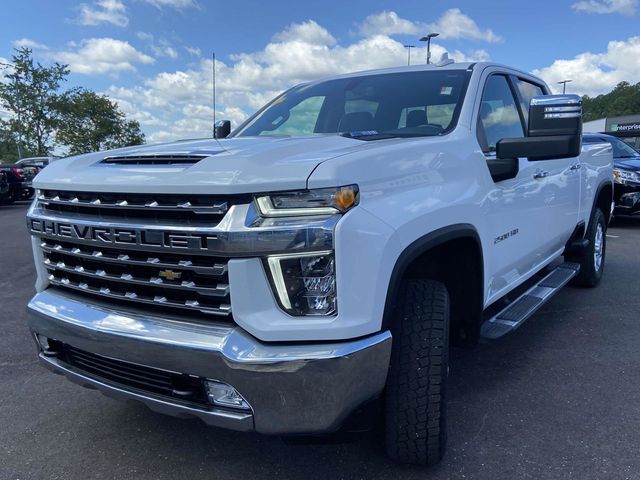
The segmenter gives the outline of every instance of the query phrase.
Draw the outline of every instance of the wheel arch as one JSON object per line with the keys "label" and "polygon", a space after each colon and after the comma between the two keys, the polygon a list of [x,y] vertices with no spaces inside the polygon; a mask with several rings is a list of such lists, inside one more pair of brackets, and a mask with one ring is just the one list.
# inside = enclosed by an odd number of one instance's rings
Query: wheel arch
{"label": "wheel arch", "polygon": [[[453,339],[471,345],[475,344],[479,332],[484,296],[484,262],[482,244],[477,229],[471,224],[462,223],[448,226],[436,230],[415,240],[404,249],[396,260],[388,285],[382,324],[382,329],[392,329],[395,306],[398,300],[402,281],[406,278],[426,278],[443,282],[449,291],[451,299],[451,320],[452,324],[451,335]],[[472,301],[460,302],[460,297],[468,294]],[[461,270],[455,266],[464,266],[464,275],[455,275]],[[452,261],[451,268],[447,268]]]}
{"label": "wheel arch", "polygon": [[612,213],[611,208],[611,204],[613,200],[613,182],[609,180],[605,180],[601,182],[596,191],[589,219],[593,218],[596,207],[600,208],[604,213],[607,223],[608,224],[611,219]]}

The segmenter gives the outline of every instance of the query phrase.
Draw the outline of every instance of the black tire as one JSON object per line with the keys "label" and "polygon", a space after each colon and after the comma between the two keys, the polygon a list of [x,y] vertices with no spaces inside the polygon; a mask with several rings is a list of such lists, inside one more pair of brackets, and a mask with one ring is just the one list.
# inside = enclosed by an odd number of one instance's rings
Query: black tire
{"label": "black tire", "polygon": [[0,205],[10,205],[14,203],[15,201],[16,200],[14,195],[13,194],[9,194],[8,196],[0,198]]}
{"label": "black tire", "polygon": [[[581,256],[573,256],[569,260],[580,264],[580,273],[573,279],[572,283],[577,286],[592,288],[598,285],[602,277],[605,262],[606,252],[606,230],[607,224],[605,214],[598,208],[596,208],[590,221],[586,236],[590,243]],[[599,250],[600,254],[600,261],[598,265],[596,252]]]}
{"label": "black tire", "polygon": [[31,200],[33,197],[35,193],[35,189],[33,189],[29,188],[24,190],[20,193],[20,200]]}
{"label": "black tire", "polygon": [[444,453],[446,445],[446,381],[448,373],[449,331],[449,297],[445,285],[435,280],[406,280],[402,285],[401,296],[394,320],[391,362],[385,395],[385,440],[387,454],[396,461],[409,464],[432,465],[440,461]]}

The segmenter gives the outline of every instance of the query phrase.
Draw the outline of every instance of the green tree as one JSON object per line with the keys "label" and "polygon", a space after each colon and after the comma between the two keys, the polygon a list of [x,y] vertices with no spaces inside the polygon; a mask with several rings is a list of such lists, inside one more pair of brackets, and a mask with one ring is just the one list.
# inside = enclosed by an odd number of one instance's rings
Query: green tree
{"label": "green tree", "polygon": [[[18,154],[19,150],[15,133],[11,131],[8,122],[4,122],[0,121],[0,163],[13,163],[20,158]],[[32,152],[25,150],[24,145],[21,151],[23,157],[32,156]]]}
{"label": "green tree", "polygon": [[56,63],[50,67],[46,67],[34,61],[31,55],[32,51],[27,48],[18,48],[12,57],[11,64],[4,64],[0,65],[4,70],[2,81],[0,81],[0,106],[12,116],[7,122],[9,130],[13,135],[19,154],[24,150],[36,155],[47,155],[52,146],[50,140],[58,121],[58,105],[69,93],[58,94],[60,84],[65,81],[69,71],[66,65]]}
{"label": "green tree", "polygon": [[621,82],[611,92],[594,97],[584,96],[583,101],[584,120],[589,121],[598,119],[608,117],[640,113],[640,82],[633,85],[627,82]]}
{"label": "green tree", "polygon": [[124,113],[118,108],[117,104],[107,97],[85,89],[80,89],[59,104],[60,124],[56,133],[56,141],[68,147],[68,154],[73,155],[102,150],[144,144],[145,138],[138,122],[133,120],[127,120]]}

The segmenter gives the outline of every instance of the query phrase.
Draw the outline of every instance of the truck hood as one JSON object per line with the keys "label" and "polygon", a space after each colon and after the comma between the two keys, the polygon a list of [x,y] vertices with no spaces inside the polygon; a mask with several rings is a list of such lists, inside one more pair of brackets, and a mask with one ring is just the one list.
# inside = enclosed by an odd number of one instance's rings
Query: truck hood
{"label": "truck hood", "polygon": [[640,156],[636,157],[626,158],[614,158],[614,167],[628,170],[633,171],[640,171]]}
{"label": "truck hood", "polygon": [[[179,142],[152,146],[140,146],[67,158],[53,162],[38,175],[34,181],[35,188],[104,192],[138,192],[238,194],[306,188],[308,178],[319,163],[354,151],[372,147],[374,142],[364,142],[335,135],[315,135],[304,137],[264,138],[256,137],[234,138],[217,141],[212,139]],[[105,157],[118,156],[160,155],[165,154],[177,155],[186,154],[207,156],[193,165],[130,165],[101,163]]]}

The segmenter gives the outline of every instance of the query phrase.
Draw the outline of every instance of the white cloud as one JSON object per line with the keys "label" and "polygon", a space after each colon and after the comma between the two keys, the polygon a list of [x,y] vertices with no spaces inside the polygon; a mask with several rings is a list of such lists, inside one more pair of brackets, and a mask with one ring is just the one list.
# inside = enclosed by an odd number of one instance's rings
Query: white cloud
{"label": "white cloud", "polygon": [[160,57],[164,56],[168,57],[172,59],[176,59],[178,57],[178,53],[173,47],[169,46],[157,46],[153,45],[150,47],[156,57]]}
{"label": "white cloud", "polygon": [[[403,44],[385,35],[368,36],[345,46],[339,45],[329,32],[315,22],[308,21],[298,24],[293,24],[274,36],[272,41],[259,51],[234,55],[229,62],[216,61],[217,79],[217,119],[229,118],[235,127],[251,113],[284,90],[298,83],[333,74],[378,68],[406,65],[407,54]],[[149,142],[188,137],[210,136],[212,120],[212,59],[202,59],[190,69],[161,72],[133,88],[111,87],[106,93],[117,101],[128,102],[131,111],[148,111],[160,122],[148,135]],[[455,50],[448,53],[457,61],[476,61],[487,60],[489,56],[485,49],[466,52]],[[415,64],[424,62],[426,49],[422,46],[411,52]],[[441,45],[435,42],[432,46],[433,58],[437,60],[447,50]]]}
{"label": "white cloud", "polygon": [[200,48],[196,47],[192,47],[186,46],[185,49],[189,54],[196,57],[200,57],[202,56],[202,52]]}
{"label": "white cloud", "polygon": [[127,42],[111,38],[92,38],[82,40],[78,49],[74,51],[65,51],[55,54],[55,59],[68,64],[72,72],[83,74],[116,74],[123,71],[135,70],[135,64],[151,64],[155,62],[153,58],[137,50]]}
{"label": "white cloud", "polygon": [[634,15],[638,6],[638,0],[583,0],[577,2],[572,5],[572,8],[578,11],[601,14],[607,14],[616,13],[628,16]]}
{"label": "white cloud", "polygon": [[28,48],[34,50],[47,50],[50,48],[44,44],[28,38],[23,38],[14,41],[12,43],[15,48]]}
{"label": "white cloud", "polygon": [[568,91],[581,94],[594,95],[608,92],[617,84],[622,81],[636,81],[640,76],[640,35],[623,41],[609,41],[606,52],[602,53],[583,52],[571,59],[563,59],[557,60],[547,67],[532,72],[541,77],[556,91],[560,90],[557,82],[570,78],[573,82],[567,85]]}
{"label": "white cloud", "polygon": [[135,32],[137,38],[147,43],[148,47],[156,58],[164,57],[168,57],[175,60],[178,56],[178,51],[170,45],[172,44],[166,40],[161,38],[156,41],[154,35],[150,33],[142,31]]}
{"label": "white cloud", "polygon": [[422,36],[429,32],[438,32],[442,38],[479,40],[493,43],[502,41],[502,38],[490,29],[481,29],[476,22],[457,8],[453,8],[446,11],[433,23],[416,22],[401,18],[396,12],[388,11],[370,15],[359,25],[359,32],[364,36],[384,35],[388,36],[399,35],[409,35]]}
{"label": "white cloud", "polygon": [[502,38],[494,33],[491,29],[482,30],[473,19],[463,13],[457,8],[453,8],[446,11],[435,23],[430,25],[429,30],[439,32],[443,38],[462,38],[476,40],[480,40],[492,43],[501,42]]}
{"label": "white cloud", "polygon": [[139,122],[141,126],[146,127],[166,126],[165,122],[164,122],[148,111],[139,109],[130,101],[120,98],[111,98],[117,103],[119,107],[126,115],[128,120],[135,120]]}
{"label": "white cloud", "polygon": [[170,7],[178,9],[183,9],[191,7],[197,7],[197,4],[195,0],[144,0],[145,2],[154,6],[157,8]]}
{"label": "white cloud", "polygon": [[146,32],[142,31],[138,31],[137,33],[136,31],[136,37],[141,40],[146,41],[153,41],[154,38],[153,34]]}
{"label": "white cloud", "polygon": [[107,23],[121,27],[125,27],[129,24],[129,19],[126,14],[126,8],[121,0],[97,0],[91,5],[84,3],[79,5],[79,12],[78,23],[85,25],[97,25]]}
{"label": "white cloud", "polygon": [[418,35],[422,28],[420,24],[409,20],[400,18],[396,12],[390,11],[385,11],[367,16],[359,26],[359,33],[364,36],[405,34],[408,35]]}
{"label": "white cloud", "polygon": [[312,20],[301,23],[294,23],[289,25],[285,30],[274,35],[274,41],[281,43],[294,42],[301,42],[316,45],[330,46],[336,43],[335,38],[325,29]]}

